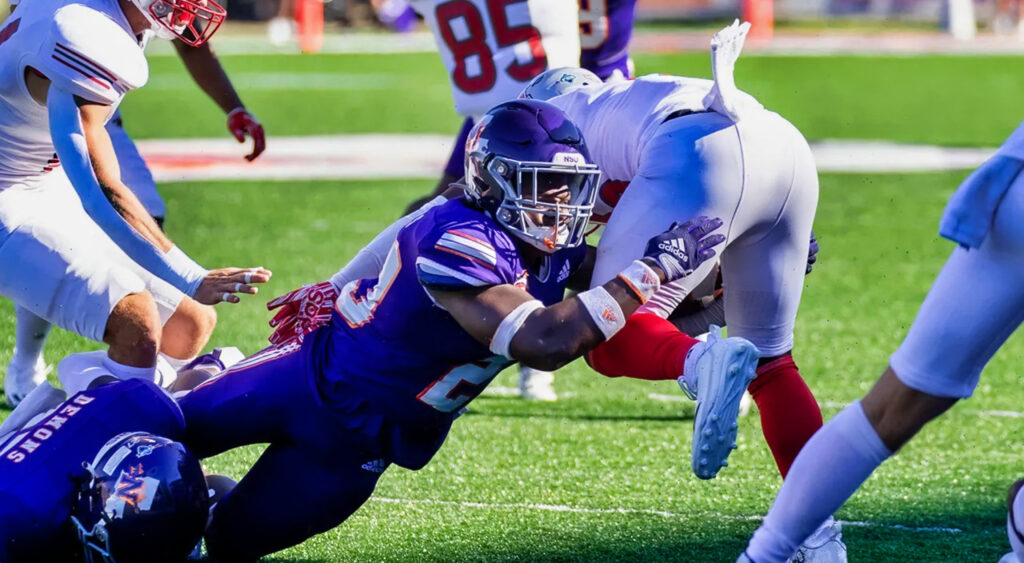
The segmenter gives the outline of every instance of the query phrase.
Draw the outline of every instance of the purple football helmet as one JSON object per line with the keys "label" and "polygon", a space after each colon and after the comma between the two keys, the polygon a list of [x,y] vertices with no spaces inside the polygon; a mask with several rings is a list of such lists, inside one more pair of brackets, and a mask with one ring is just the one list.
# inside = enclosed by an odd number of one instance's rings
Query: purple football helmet
{"label": "purple football helmet", "polygon": [[584,241],[586,226],[593,208],[600,173],[598,167],[590,162],[590,156],[580,131],[559,108],[545,102],[533,100],[515,100],[498,105],[486,113],[471,131],[466,143],[465,188],[468,199],[475,202],[514,236],[547,253],[563,248],[579,246]]}
{"label": "purple football helmet", "polygon": [[78,501],[71,518],[83,549],[84,561],[91,563],[171,562],[184,560],[197,545],[203,534],[208,517],[209,493],[199,461],[181,443],[143,432],[131,432],[115,436],[101,448],[91,463],[84,464],[91,477],[78,493]]}

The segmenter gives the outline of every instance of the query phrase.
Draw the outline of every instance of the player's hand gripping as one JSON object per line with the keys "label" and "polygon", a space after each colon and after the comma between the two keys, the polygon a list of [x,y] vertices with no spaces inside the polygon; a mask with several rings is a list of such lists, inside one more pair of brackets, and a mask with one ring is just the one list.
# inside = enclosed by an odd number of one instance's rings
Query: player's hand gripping
{"label": "player's hand gripping", "polygon": [[812,229],[805,275],[811,273],[813,266],[816,262],[818,253],[820,249],[820,246]]}
{"label": "player's hand gripping", "polygon": [[227,117],[227,126],[229,130],[239,143],[245,142],[246,135],[253,139],[253,148],[251,153],[245,156],[246,160],[251,161],[255,160],[265,149],[266,145],[264,129],[258,119],[257,119],[243,107],[238,107],[230,112]]}
{"label": "player's hand gripping", "polygon": [[649,240],[644,257],[654,261],[665,274],[666,278],[662,283],[668,283],[688,276],[704,262],[715,256],[714,247],[727,240],[723,234],[709,234],[723,225],[723,221],[718,218],[700,217],[682,224],[675,223],[665,232]]}
{"label": "player's hand gripping", "polygon": [[242,293],[255,295],[259,290],[251,284],[266,283],[271,278],[272,272],[261,267],[255,268],[223,268],[210,271],[200,284],[193,297],[197,301],[203,304],[212,305],[222,302],[237,303],[241,299],[235,294]]}
{"label": "player's hand gripping", "polygon": [[338,294],[337,288],[329,281],[306,285],[274,299],[267,304],[268,311],[281,308],[269,323],[275,330],[268,339],[274,345],[282,344],[296,339],[301,341],[304,335],[329,322]]}

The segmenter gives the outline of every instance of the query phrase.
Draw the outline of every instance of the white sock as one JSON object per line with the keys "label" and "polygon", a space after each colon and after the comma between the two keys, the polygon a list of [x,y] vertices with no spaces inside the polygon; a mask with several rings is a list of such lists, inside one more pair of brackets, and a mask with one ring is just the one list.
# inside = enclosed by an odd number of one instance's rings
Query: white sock
{"label": "white sock", "polygon": [[756,563],[785,562],[814,530],[841,506],[891,453],[870,424],[858,400],[839,413],[813,436],[797,456],[770,511],[748,545],[746,555]]}
{"label": "white sock", "polygon": [[35,366],[41,357],[49,331],[51,326],[49,322],[36,315],[29,310],[21,306],[15,306],[16,318],[16,332],[14,353],[11,363],[23,369],[29,369]]}
{"label": "white sock", "polygon": [[140,367],[128,366],[117,362],[106,356],[103,361],[103,366],[109,370],[110,374],[117,378],[122,380],[137,379],[145,379],[151,381],[156,381],[157,375],[156,366]]}
{"label": "white sock", "polygon": [[159,353],[159,357],[163,358],[174,370],[176,372],[195,359],[195,356],[188,358],[184,359],[180,359],[174,358],[163,353]]}

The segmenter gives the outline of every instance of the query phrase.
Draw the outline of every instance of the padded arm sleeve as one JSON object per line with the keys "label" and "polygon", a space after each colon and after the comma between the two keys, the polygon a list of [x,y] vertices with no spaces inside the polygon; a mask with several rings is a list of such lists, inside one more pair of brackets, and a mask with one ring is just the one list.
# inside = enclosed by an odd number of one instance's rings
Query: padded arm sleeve
{"label": "padded arm sleeve", "polygon": [[47,99],[51,134],[55,149],[64,169],[81,200],[85,211],[128,256],[151,273],[166,281],[187,295],[193,296],[205,276],[205,271],[198,271],[194,268],[181,268],[182,272],[176,271],[163,252],[142,236],[121,217],[104,195],[90,163],[86,141],[79,114],[79,110],[73,95],[51,84]]}

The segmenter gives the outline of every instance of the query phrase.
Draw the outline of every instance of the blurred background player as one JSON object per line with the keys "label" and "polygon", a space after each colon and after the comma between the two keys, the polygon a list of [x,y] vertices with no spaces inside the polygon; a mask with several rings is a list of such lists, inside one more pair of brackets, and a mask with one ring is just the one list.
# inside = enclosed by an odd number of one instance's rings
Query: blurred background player
{"label": "blurred background player", "polygon": [[594,73],[604,81],[615,81],[632,78],[634,74],[634,65],[629,53],[629,44],[632,34],[637,0],[579,0],[580,11],[579,15],[580,25],[581,55],[579,66]]}
{"label": "blurred background player", "polygon": [[[711,44],[715,81],[654,75],[623,83],[576,88],[565,76],[572,73],[558,68],[538,77],[524,92],[524,96],[548,99],[580,124],[596,162],[610,179],[632,182],[613,211],[599,244],[592,283],[600,283],[643,251],[639,241],[661,225],[699,215],[723,216],[728,239],[721,257],[725,313],[730,334],[751,341],[762,354],[750,392],[759,407],[765,436],[783,477],[802,445],[821,425],[821,412],[792,359],[793,329],[806,271],[811,226],[817,205],[818,175],[806,141],[793,125],[735,88],[733,73],[748,27],[736,23],[717,33]],[[707,264],[678,285],[664,288],[637,315],[633,315],[622,332],[589,355],[591,366],[605,375],[657,379],[676,379],[701,401],[701,386],[690,381],[691,367],[723,345],[698,343],[665,320],[688,292],[708,275],[714,264]],[[715,476],[734,445],[739,402],[756,366],[750,365],[750,373],[733,373],[729,384],[735,387],[722,405],[698,410],[694,429],[693,470],[701,479]]]}
{"label": "blurred background player", "polygon": [[[246,159],[252,161],[265,150],[265,134],[258,120],[247,111],[208,42],[198,46],[189,45],[177,38],[173,43],[187,70],[198,85],[228,115],[227,126],[232,135],[242,143],[247,135],[253,139],[253,149]],[[43,351],[51,324],[22,306],[16,306],[16,327],[14,352],[5,375],[6,402],[13,407],[36,385],[42,382],[51,369],[44,360]],[[146,211],[162,229],[166,215],[166,207],[158,191],[150,170],[123,125],[121,112],[118,108],[106,126],[119,165],[121,180],[136,196]],[[151,40],[153,33],[145,33],[142,42],[144,47]],[[175,369],[187,363],[188,358],[174,364]],[[12,13],[18,2],[11,2]]]}
{"label": "blurred background player", "polygon": [[[577,0],[411,0],[411,5],[424,19],[431,30],[448,75],[456,112],[465,119],[452,151],[452,155],[436,190],[437,196],[462,176],[464,167],[464,151],[466,138],[475,121],[492,107],[514,98],[531,79],[549,68],[576,65],[580,59],[579,12]],[[406,212],[411,212],[427,201],[429,196],[410,205]]]}
{"label": "blurred background player", "polygon": [[[260,268],[206,270],[173,245],[122,180],[106,124],[125,93],[144,84],[149,71],[141,48],[151,34],[200,46],[215,32],[225,13],[213,2],[198,4],[183,0],[160,4],[171,9],[159,18],[149,11],[151,0],[94,6],[55,0],[28,0],[4,22],[0,50],[0,184],[0,292],[34,314],[64,328],[109,345],[104,365],[117,378],[158,378],[155,368],[158,352],[173,360],[189,360],[203,348],[217,320],[210,304],[239,300],[235,293],[256,293],[252,284],[268,281],[270,273]],[[27,389],[6,389],[16,403]]]}
{"label": "blurred background player", "polygon": [[[475,127],[467,151],[466,196],[434,207],[399,232],[378,277],[354,280],[322,302],[304,301],[298,309],[331,310],[329,323],[247,359],[189,393],[180,402],[187,422],[189,446],[202,458],[249,443],[270,442],[270,446],[238,485],[217,504],[205,538],[211,557],[248,560],[288,547],[340,524],[369,498],[380,476],[391,463],[416,471],[428,463],[443,443],[454,420],[500,371],[517,360],[548,369],[563,365],[618,331],[628,315],[663,282],[680,278],[711,257],[722,236],[710,234],[721,222],[704,218],[653,238],[645,258],[632,264],[616,279],[564,301],[565,288],[587,254],[584,237],[599,174],[576,127],[549,103],[513,100],[489,111]],[[310,486],[281,487],[298,470]],[[272,522],[263,517],[269,509],[276,514]]]}
{"label": "blurred background player", "polygon": [[[772,507],[739,560],[761,563],[786,561],[802,541],[843,504],[877,468],[930,421],[945,412],[959,400],[972,396],[984,367],[1024,319],[1024,227],[1019,219],[1024,211],[1024,126],[1020,125],[994,155],[964,181],[948,202],[940,224],[939,234],[957,243],[926,297],[903,343],[891,356],[889,366],[865,397],[845,408],[816,433],[799,454]],[[1012,544],[1023,527],[1018,522],[1008,527]],[[962,291],[968,283],[978,298],[965,301]],[[1011,503],[1011,522],[1021,512],[1015,501]]]}
{"label": "blurred background player", "polygon": [[142,380],[120,381],[108,377],[95,380],[92,387],[62,401],[64,394],[45,383],[32,393],[41,412],[23,426],[0,436],[0,560],[9,563],[48,561],[115,561],[119,563],[180,562],[197,546],[207,522],[210,494],[198,460],[179,442],[184,434],[184,418],[174,401],[152,382]]}

